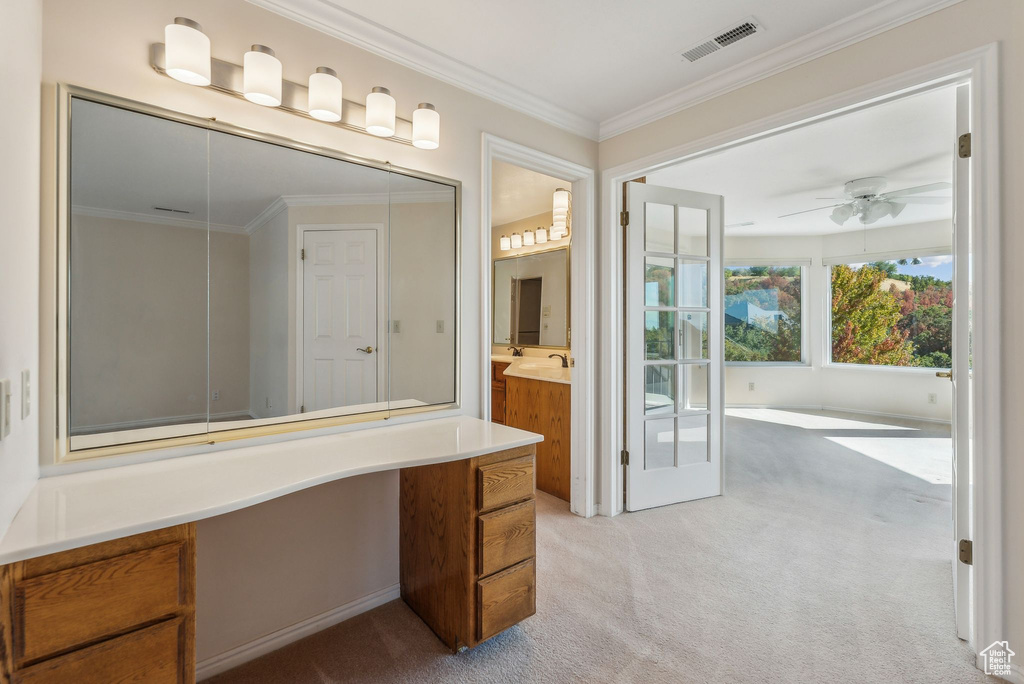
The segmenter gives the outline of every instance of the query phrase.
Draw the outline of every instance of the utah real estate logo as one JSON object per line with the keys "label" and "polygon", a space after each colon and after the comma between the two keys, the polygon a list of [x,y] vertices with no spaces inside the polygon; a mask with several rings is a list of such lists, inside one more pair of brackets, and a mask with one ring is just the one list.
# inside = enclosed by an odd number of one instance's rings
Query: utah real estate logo
{"label": "utah real estate logo", "polygon": [[985,674],[1003,677],[1009,677],[1011,673],[1011,666],[1010,662],[1015,653],[1010,649],[1007,641],[996,641],[978,654],[985,658],[985,665],[984,670]]}

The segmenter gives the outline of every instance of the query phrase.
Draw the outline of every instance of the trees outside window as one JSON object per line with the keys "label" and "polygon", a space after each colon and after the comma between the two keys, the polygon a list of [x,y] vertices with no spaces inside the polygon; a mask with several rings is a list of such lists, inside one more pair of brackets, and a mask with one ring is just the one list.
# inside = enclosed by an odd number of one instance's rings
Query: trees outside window
{"label": "trees outside window", "polygon": [[725,360],[735,362],[798,362],[802,361],[801,336],[801,290],[802,268],[798,266],[733,266],[725,268]]}
{"label": "trees outside window", "polygon": [[934,368],[949,368],[951,364],[952,342],[952,258],[949,254],[930,257],[880,261],[863,264],[833,266],[831,271],[832,361],[837,363]]}

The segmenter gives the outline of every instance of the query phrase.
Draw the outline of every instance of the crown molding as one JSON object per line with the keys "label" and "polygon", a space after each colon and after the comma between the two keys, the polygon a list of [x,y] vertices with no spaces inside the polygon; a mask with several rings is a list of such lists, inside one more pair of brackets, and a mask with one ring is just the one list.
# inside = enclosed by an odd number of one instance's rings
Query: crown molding
{"label": "crown molding", "polygon": [[234,234],[246,234],[245,227],[226,224],[209,223],[205,221],[168,216],[154,215],[145,213],[74,205],[71,209],[72,215],[80,215],[111,219],[195,229]]}
{"label": "crown molding", "polygon": [[251,235],[265,225],[281,212],[290,207],[301,206],[332,206],[406,204],[446,203],[455,201],[453,193],[448,190],[411,191],[388,193],[357,193],[341,195],[326,194],[316,195],[287,195],[279,197],[244,227],[241,232]]}
{"label": "crown molding", "polygon": [[588,139],[596,140],[599,132],[598,122],[565,109],[527,91],[406,37],[384,26],[371,21],[328,0],[247,0],[252,4],[315,29],[406,67]]}
{"label": "crown molding", "polygon": [[963,0],[885,0],[855,14],[739,64],[711,75],[703,79],[601,122],[598,140],[603,141],[719,96],[825,55],[958,3]]}

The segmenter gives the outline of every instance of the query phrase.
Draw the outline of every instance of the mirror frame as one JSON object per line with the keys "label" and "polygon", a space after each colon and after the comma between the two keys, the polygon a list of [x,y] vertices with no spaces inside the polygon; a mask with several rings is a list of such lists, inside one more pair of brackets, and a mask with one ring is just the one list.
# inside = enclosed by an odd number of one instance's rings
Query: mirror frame
{"label": "mirror frame", "polygon": [[[55,425],[53,463],[60,464],[102,457],[174,447],[216,443],[365,422],[380,421],[404,415],[460,409],[462,404],[461,360],[462,306],[462,181],[410,169],[277,135],[241,127],[212,118],[198,117],[157,106],[60,82],[56,90],[56,171],[55,292],[54,301],[56,319],[51,338],[55,355],[55,391],[52,412]],[[455,395],[453,401],[441,404],[308,419],[297,413],[278,423],[175,437],[164,437],[75,450],[70,449],[69,421],[70,399],[68,375],[70,340],[68,314],[70,283],[68,270],[71,168],[70,152],[71,104],[73,99],[79,99],[301,151],[367,167],[408,176],[453,187],[455,192]]]}
{"label": "mirror frame", "polygon": [[572,269],[571,252],[571,238],[568,244],[518,255],[512,255],[491,260],[491,287],[492,291],[490,333],[492,347],[505,345],[503,343],[499,343],[494,339],[495,311],[497,310],[496,265],[501,262],[560,251],[566,251],[566,342],[565,346],[547,345],[526,345],[509,343],[510,346],[533,349],[571,350],[571,325],[572,303],[571,293],[572,289],[571,274]]}

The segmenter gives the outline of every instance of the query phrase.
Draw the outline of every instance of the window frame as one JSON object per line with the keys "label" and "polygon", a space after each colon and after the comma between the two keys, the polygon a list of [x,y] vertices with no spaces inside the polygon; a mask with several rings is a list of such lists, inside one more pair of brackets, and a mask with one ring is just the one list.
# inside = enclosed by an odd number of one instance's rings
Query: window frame
{"label": "window frame", "polygon": [[[723,270],[723,293],[724,291],[724,269],[736,267],[762,266],[780,268],[798,267],[800,271],[800,361],[734,361],[724,360],[725,367],[744,367],[765,368],[774,367],[797,368],[811,368],[812,362],[809,349],[810,341],[807,306],[808,278],[812,264],[812,258],[774,258],[768,259],[764,258],[736,259],[732,258],[725,260]],[[723,305],[723,320],[724,318],[724,303]]]}
{"label": "window frame", "polygon": [[906,249],[841,256],[823,257],[822,265],[825,270],[824,281],[825,286],[822,297],[824,330],[823,344],[824,348],[822,367],[840,370],[866,370],[870,372],[893,372],[914,375],[932,375],[937,371],[949,371],[947,367],[902,366],[840,362],[833,360],[832,333],[833,329],[832,310],[832,270],[834,266],[841,265],[863,264],[880,261],[893,261],[918,257],[941,256],[951,256],[955,258],[954,247],[950,245],[917,249]]}

